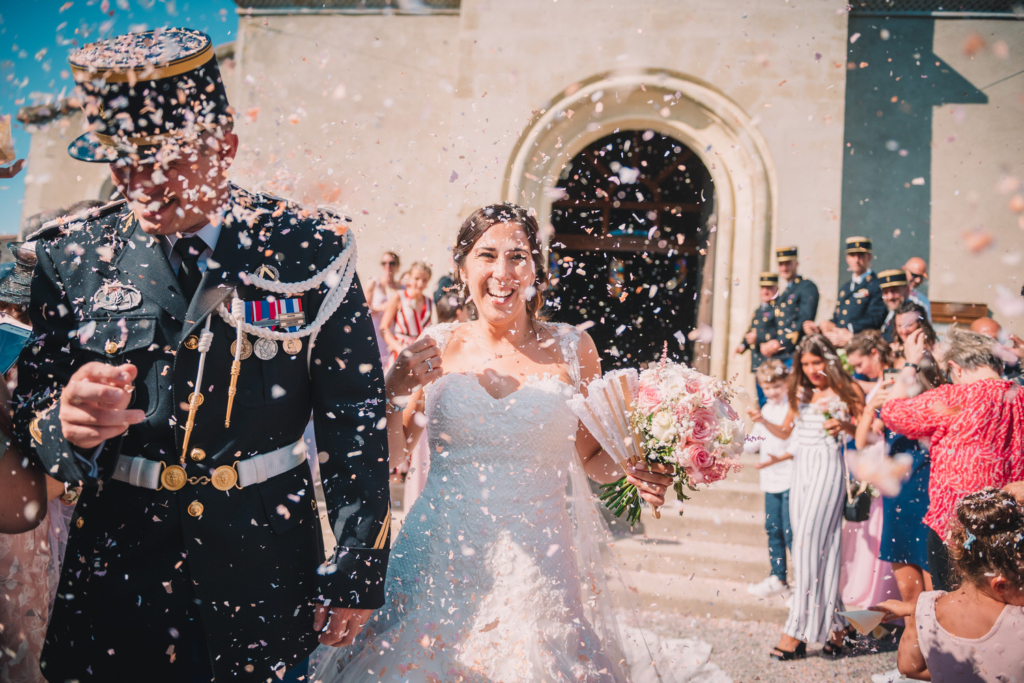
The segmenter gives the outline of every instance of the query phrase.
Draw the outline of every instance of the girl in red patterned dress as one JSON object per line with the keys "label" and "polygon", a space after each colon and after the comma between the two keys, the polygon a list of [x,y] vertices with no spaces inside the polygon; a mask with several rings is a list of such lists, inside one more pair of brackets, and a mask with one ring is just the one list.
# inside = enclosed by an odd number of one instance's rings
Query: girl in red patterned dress
{"label": "girl in red patterned dress", "polygon": [[423,331],[432,323],[433,311],[433,300],[423,294],[432,275],[430,267],[422,262],[414,262],[410,268],[404,290],[396,292],[392,297],[381,319],[380,331],[391,353],[391,365],[397,358],[399,353],[419,338]]}
{"label": "girl in red patterned dress", "polygon": [[[888,400],[880,415],[888,428],[911,439],[930,439],[931,472],[929,482],[929,508],[923,522],[930,528],[928,539],[929,566],[935,589],[948,591],[954,588],[946,543],[953,512],[958,502],[967,495],[989,486],[1000,488],[1024,480],[1024,391],[1015,383],[1001,379],[1002,363],[992,352],[993,340],[980,334],[955,329],[948,335],[951,347],[945,357],[951,383],[913,397]],[[917,365],[924,354],[925,344],[922,331],[918,330],[907,336],[904,352],[907,361],[893,390],[892,397],[905,396],[908,387],[916,383]]]}

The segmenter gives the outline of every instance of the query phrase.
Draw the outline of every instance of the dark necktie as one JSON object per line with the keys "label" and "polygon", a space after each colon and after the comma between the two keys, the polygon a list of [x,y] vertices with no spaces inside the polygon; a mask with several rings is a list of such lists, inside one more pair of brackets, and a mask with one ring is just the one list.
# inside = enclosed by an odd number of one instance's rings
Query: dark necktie
{"label": "dark necktie", "polygon": [[197,236],[179,238],[175,243],[173,249],[181,258],[181,263],[178,270],[177,278],[186,299],[190,302],[199,286],[202,276],[198,264],[199,257],[207,249],[207,245]]}

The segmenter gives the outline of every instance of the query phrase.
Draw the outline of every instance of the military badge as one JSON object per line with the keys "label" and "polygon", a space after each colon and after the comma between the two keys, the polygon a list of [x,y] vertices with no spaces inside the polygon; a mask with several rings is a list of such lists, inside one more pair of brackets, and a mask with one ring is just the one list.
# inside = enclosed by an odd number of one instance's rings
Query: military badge
{"label": "military badge", "polygon": [[294,332],[300,329],[305,323],[305,315],[303,311],[301,298],[265,300],[245,302],[245,322],[256,327],[267,328],[281,328],[287,332]]}
{"label": "military badge", "polygon": [[867,288],[862,288],[854,293],[854,297],[858,299],[864,298],[864,297],[868,296],[870,292]]}
{"label": "military badge", "polygon": [[259,338],[254,345],[254,349],[256,356],[262,360],[270,360],[275,357],[278,352],[278,346],[276,341],[266,338]]}
{"label": "military badge", "polygon": [[129,284],[124,284],[114,281],[103,284],[91,299],[93,304],[92,311],[105,310],[121,312],[133,309],[141,305],[142,297],[138,289]]}

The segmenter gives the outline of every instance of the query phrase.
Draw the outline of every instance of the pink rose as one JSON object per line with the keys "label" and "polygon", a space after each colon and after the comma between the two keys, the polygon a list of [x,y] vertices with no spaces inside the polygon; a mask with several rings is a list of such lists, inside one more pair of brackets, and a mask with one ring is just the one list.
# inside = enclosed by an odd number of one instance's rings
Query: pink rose
{"label": "pink rose", "polygon": [[701,442],[706,442],[712,439],[716,434],[718,427],[718,421],[710,410],[702,408],[693,412],[691,419],[693,423],[693,427],[691,437],[694,441]]}
{"label": "pink rose", "polygon": [[716,459],[707,449],[700,445],[695,444],[688,446],[689,452],[689,457],[693,467],[702,470],[712,467],[716,464]]}
{"label": "pink rose", "polygon": [[725,416],[726,419],[734,421],[740,418],[731,405],[725,401],[719,400],[716,403],[716,414],[720,413]]}
{"label": "pink rose", "polygon": [[641,410],[647,412],[651,411],[661,404],[663,399],[662,394],[658,386],[654,384],[641,384],[638,391],[637,402]]}
{"label": "pink rose", "polygon": [[699,378],[688,378],[685,384],[687,392],[691,394],[695,394],[700,395],[703,384]]}

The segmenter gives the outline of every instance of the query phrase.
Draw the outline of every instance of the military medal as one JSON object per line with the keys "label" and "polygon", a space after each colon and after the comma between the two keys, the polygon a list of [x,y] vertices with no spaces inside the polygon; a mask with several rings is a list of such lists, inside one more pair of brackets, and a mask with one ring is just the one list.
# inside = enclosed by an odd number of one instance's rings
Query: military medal
{"label": "military medal", "polygon": [[275,357],[278,352],[278,346],[276,341],[266,338],[259,338],[254,345],[254,351],[257,357],[265,361],[270,360]]}
{"label": "military medal", "polygon": [[306,320],[301,298],[293,298],[291,299],[269,299],[245,302],[245,322],[256,327],[281,330],[287,332],[296,332],[305,324]]}
{"label": "military medal", "polygon": [[[241,349],[239,356],[240,360],[244,360],[250,357],[253,352],[253,345],[248,339],[243,337]],[[237,340],[231,343],[230,348],[230,352],[233,358],[236,351]]]}
{"label": "military medal", "polygon": [[267,264],[261,264],[259,268],[255,271],[255,275],[266,280],[275,281],[279,278],[279,271],[274,267]]}
{"label": "military medal", "polygon": [[282,342],[282,346],[285,352],[289,355],[296,355],[302,350],[302,340],[297,338],[295,339],[287,339]]}

